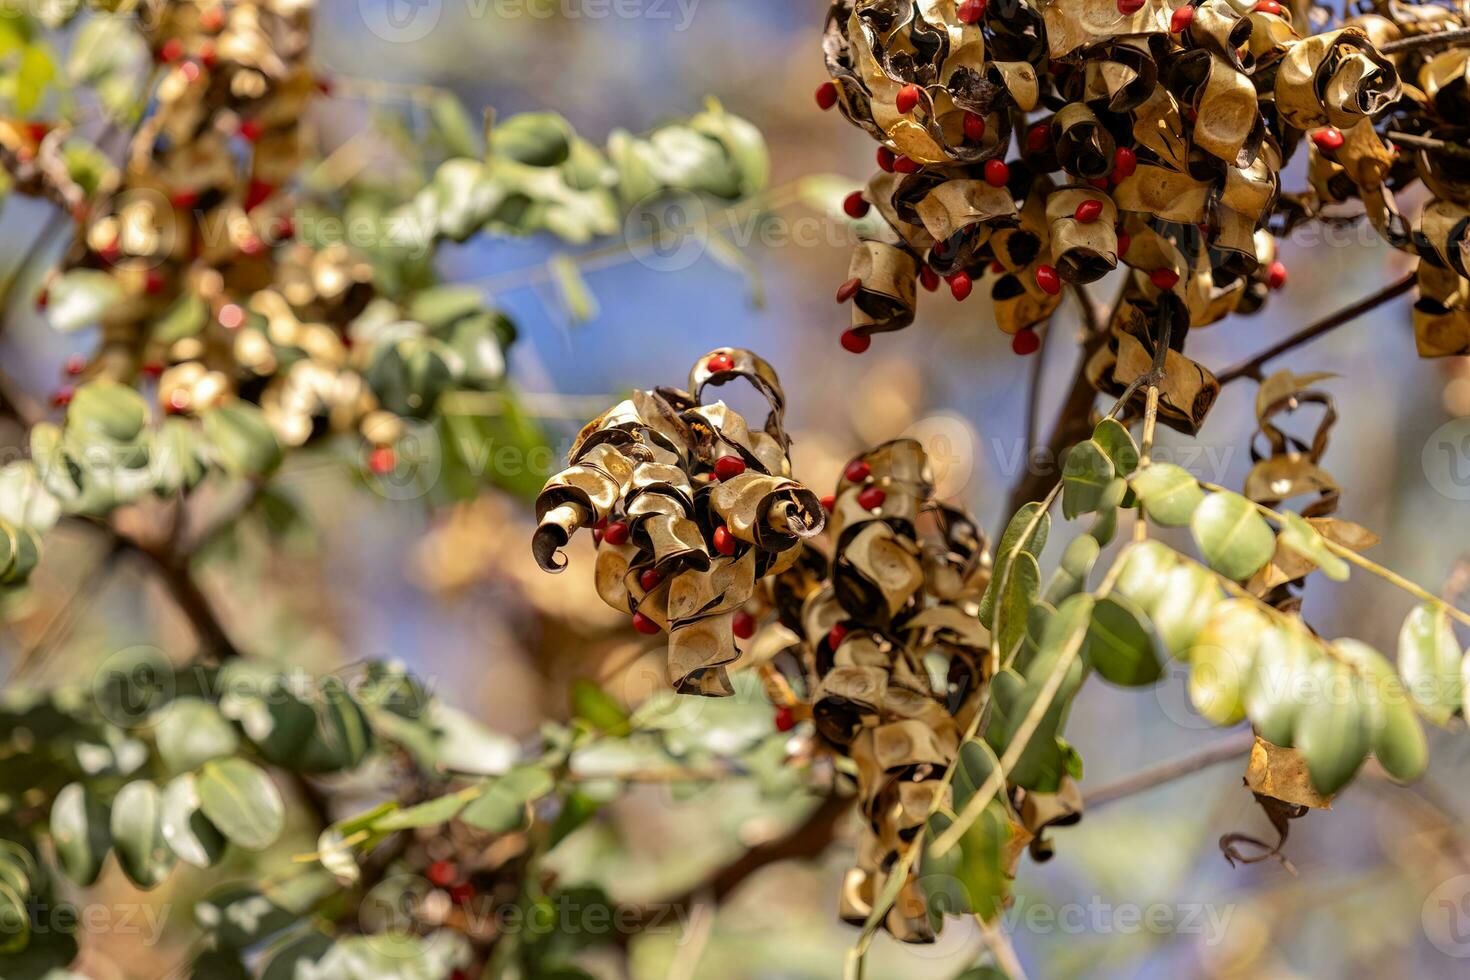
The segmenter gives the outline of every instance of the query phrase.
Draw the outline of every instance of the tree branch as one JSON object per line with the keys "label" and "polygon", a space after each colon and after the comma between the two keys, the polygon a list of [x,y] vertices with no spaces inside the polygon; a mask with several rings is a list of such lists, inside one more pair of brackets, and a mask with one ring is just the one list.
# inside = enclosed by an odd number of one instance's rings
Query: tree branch
{"label": "tree branch", "polygon": [[1084,810],[1090,810],[1149,790],[1195,773],[1212,766],[1237,759],[1249,752],[1254,744],[1254,732],[1249,729],[1225,738],[1192,754],[1154,766],[1114,782],[1084,793]]}
{"label": "tree branch", "polygon": [[1259,354],[1217,375],[1218,383],[1223,386],[1242,377],[1259,378],[1264,364],[1278,356],[1345,324],[1414,288],[1417,281],[1416,272],[1408,275],[1373,294],[1332,314],[1276,344]]}

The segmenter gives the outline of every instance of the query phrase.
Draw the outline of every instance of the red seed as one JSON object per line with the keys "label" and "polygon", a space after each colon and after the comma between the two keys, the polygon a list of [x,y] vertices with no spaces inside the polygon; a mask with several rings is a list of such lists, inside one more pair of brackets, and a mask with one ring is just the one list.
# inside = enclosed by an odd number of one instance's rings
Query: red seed
{"label": "red seed", "polygon": [[276,191],[274,185],[261,180],[252,178],[249,182],[244,200],[244,208],[247,212],[252,210],[268,199]]}
{"label": "red seed", "polygon": [[986,131],[986,122],[984,117],[976,113],[967,111],[964,116],[963,123],[963,128],[966,139],[974,143],[979,143],[983,138]]}
{"label": "red seed", "polygon": [[1034,329],[1026,328],[1017,332],[1012,338],[1012,349],[1015,354],[1022,356],[1027,356],[1036,352],[1040,346],[1040,339]]}
{"label": "red seed", "polygon": [[848,628],[839,623],[831,628],[827,637],[827,642],[830,649],[836,649],[843,641],[848,632]]}
{"label": "red seed", "polygon": [[1261,2],[1256,3],[1253,9],[1258,12],[1273,14],[1281,14],[1283,9],[1280,3],[1275,0],[1261,0]]}
{"label": "red seed", "polygon": [[886,492],[877,486],[869,486],[862,490],[858,495],[857,499],[860,506],[869,510],[875,510],[882,506],[886,498]]}
{"label": "red seed", "polygon": [[840,338],[840,343],[843,348],[851,353],[861,354],[867,351],[871,345],[871,337],[850,329],[843,332]]}
{"label": "red seed", "polygon": [[793,710],[788,706],[783,705],[776,708],[773,715],[773,722],[777,730],[784,733],[792,730],[796,725],[796,719]]}
{"label": "red seed", "polygon": [[1180,278],[1179,274],[1172,269],[1165,267],[1160,267],[1151,271],[1148,277],[1154,286],[1162,290],[1170,290],[1178,283]]}
{"label": "red seed", "polygon": [[756,631],[757,623],[755,617],[745,610],[739,610],[734,615],[732,621],[732,632],[738,639],[750,639]]}
{"label": "red seed", "polygon": [[150,295],[155,295],[162,292],[166,285],[166,279],[161,273],[155,270],[151,270],[146,274],[144,286],[145,292]]}
{"label": "red seed", "polygon": [[159,48],[158,57],[161,62],[170,63],[178,60],[184,54],[184,48],[182,40],[178,38],[170,38]]}
{"label": "red seed", "polygon": [[190,395],[186,390],[179,388],[170,393],[165,409],[167,414],[182,414],[190,409]]}
{"label": "red seed", "polygon": [[965,301],[973,290],[973,283],[971,277],[966,273],[962,271],[953,274],[947,278],[952,295],[956,301]]}
{"label": "red seed", "polygon": [[1006,272],[1006,268],[1003,263],[998,260],[993,260],[989,266],[989,271],[994,274],[1002,274]]}
{"label": "red seed", "polygon": [[171,204],[178,209],[190,209],[198,202],[198,194],[191,190],[180,190],[172,194],[170,198]]}
{"label": "red seed", "polygon": [[242,307],[234,303],[227,303],[219,310],[218,319],[221,325],[228,329],[237,329],[245,323],[246,315]]}
{"label": "red seed", "polygon": [[244,139],[253,143],[260,139],[264,132],[264,125],[257,120],[251,119],[247,119],[240,124],[238,131],[239,135]]}
{"label": "red seed", "polygon": [[851,462],[845,467],[843,475],[848,482],[855,483],[860,483],[866,480],[871,474],[871,467],[866,461],[859,459]]}
{"label": "red seed", "polygon": [[894,159],[893,169],[895,172],[903,174],[912,174],[919,172],[920,166],[917,162],[906,156],[899,156]]}
{"label": "red seed", "polygon": [[38,293],[35,300],[35,306],[37,310],[45,310],[49,304],[49,290],[43,287]]}
{"label": "red seed", "polygon": [[727,526],[721,525],[714,530],[713,537],[713,543],[717,551],[721,554],[727,556],[733,555],[737,548],[737,540]]}
{"label": "red seed", "polygon": [[1145,4],[1145,0],[1117,0],[1116,5],[1121,14],[1127,15],[1131,15],[1139,11]]}
{"label": "red seed", "polygon": [[85,356],[81,354],[74,354],[67,358],[64,369],[66,374],[73,377],[81,374],[85,369],[87,364],[87,360]]}
{"label": "red seed", "polygon": [[639,580],[640,587],[646,592],[650,592],[657,588],[663,579],[663,574],[654,568],[649,568],[644,570],[640,573]]}
{"label": "red seed", "polygon": [[609,522],[603,532],[604,540],[611,545],[618,546],[626,544],[630,536],[630,527],[625,521]]}
{"label": "red seed", "polygon": [[140,367],[142,372],[146,377],[153,378],[159,378],[165,369],[164,365],[159,362],[147,362]]}
{"label": "red seed", "polygon": [[871,206],[864,196],[862,191],[854,191],[845,198],[843,205],[844,212],[853,219],[861,219],[869,213]]}
{"label": "red seed", "polygon": [[1046,123],[1036,123],[1028,130],[1026,140],[1027,149],[1033,153],[1041,153],[1049,149],[1051,143],[1050,126]]}
{"label": "red seed", "polygon": [[376,475],[384,475],[393,471],[396,465],[396,456],[392,448],[385,446],[375,447],[369,454],[368,463],[369,470]]}
{"label": "red seed", "polygon": [[74,395],[74,389],[69,386],[63,386],[52,393],[50,401],[54,407],[65,407],[70,403]]}
{"label": "red seed", "polygon": [[594,528],[592,534],[594,545],[598,546],[602,545],[604,533],[603,530]]}
{"label": "red seed", "polygon": [[744,473],[748,466],[739,456],[727,455],[717,459],[714,465],[715,474],[721,481],[732,479]]}
{"label": "red seed", "polygon": [[853,277],[840,285],[835,294],[835,299],[839,304],[848,302],[858,293],[862,285],[862,280],[857,277]]}
{"label": "red seed", "polygon": [[830,513],[834,508],[836,503],[836,499],[835,495],[827,495],[820,498],[820,502],[825,511]]}
{"label": "red seed", "polygon": [[1113,175],[1115,180],[1120,181],[1133,175],[1137,167],[1137,156],[1134,150],[1126,146],[1117,148],[1115,155],[1115,164]]}
{"label": "red seed", "polygon": [[1326,127],[1313,133],[1311,139],[1318,149],[1323,152],[1332,152],[1342,147],[1345,142],[1345,138],[1341,131],[1334,127]]}
{"label": "red seed", "polygon": [[200,47],[199,54],[200,63],[206,68],[213,68],[217,62],[217,53],[214,44],[206,40]]}
{"label": "red seed", "polygon": [[835,106],[838,100],[839,93],[836,84],[830,80],[823,83],[816,89],[815,96],[817,105],[824,111],[829,110]]}
{"label": "red seed", "polygon": [[1061,289],[1061,281],[1056,269],[1052,265],[1044,264],[1037,267],[1035,274],[1035,280],[1038,286],[1045,292],[1051,295],[1057,295]]}
{"label": "red seed", "polygon": [[48,124],[39,122],[26,123],[26,130],[30,139],[35,142],[40,142],[47,136],[51,128]]}
{"label": "red seed", "polygon": [[1125,255],[1131,245],[1131,236],[1127,233],[1121,231],[1117,233],[1117,253],[1120,258]]}
{"label": "red seed", "polygon": [[426,878],[436,887],[445,888],[452,884],[456,875],[456,869],[453,863],[447,860],[436,860],[429,865],[426,871]]}
{"label": "red seed", "polygon": [[895,107],[900,114],[906,115],[910,113],[917,107],[922,95],[922,91],[918,85],[910,83],[900,88],[895,98]]}
{"label": "red seed", "polygon": [[987,4],[987,0],[964,0],[959,6],[957,12],[958,19],[964,24],[976,24],[983,18]]}
{"label": "red seed", "polygon": [[1170,21],[1170,32],[1175,33],[1182,33],[1190,26],[1195,16],[1195,7],[1191,4],[1187,4],[1174,11]]}
{"label": "red seed", "polygon": [[634,612],[632,619],[632,624],[637,632],[647,635],[654,635],[659,633],[661,629],[657,623],[641,612]]}
{"label": "red seed", "polygon": [[1099,177],[1093,178],[1087,181],[1090,185],[1099,190],[1107,190],[1111,183],[1110,177]]}
{"label": "red seed", "polygon": [[274,229],[277,241],[289,240],[295,236],[295,229],[294,222],[288,217],[283,216],[276,221]]}
{"label": "red seed", "polygon": [[1074,212],[1074,219],[1083,223],[1090,223],[1096,221],[1101,215],[1103,211],[1103,202],[1093,199],[1080,202]]}
{"label": "red seed", "polygon": [[923,288],[930,292],[936,291],[941,281],[939,275],[931,268],[926,265],[920,269],[920,281]]}
{"label": "red seed", "polygon": [[217,31],[224,25],[224,14],[221,7],[212,7],[200,13],[199,26],[204,30],[211,33]]}
{"label": "red seed", "polygon": [[1009,167],[1005,162],[998,159],[993,159],[986,162],[983,170],[985,182],[994,187],[1004,187],[1009,181]]}
{"label": "red seed", "polygon": [[100,258],[107,264],[113,263],[120,257],[121,253],[120,245],[116,238],[113,239],[100,248],[98,253]]}
{"label": "red seed", "polygon": [[202,72],[200,64],[192,61],[187,61],[180,65],[178,70],[189,85],[197,82]]}
{"label": "red seed", "polygon": [[1279,260],[1271,263],[1268,269],[1267,276],[1267,284],[1269,289],[1276,290],[1281,288],[1286,284],[1288,276],[1287,267]]}
{"label": "red seed", "polygon": [[734,368],[734,364],[733,360],[729,355],[722,353],[716,353],[707,358],[705,366],[710,373],[719,373],[729,371]]}
{"label": "red seed", "polygon": [[454,905],[462,906],[467,904],[475,898],[475,891],[473,886],[468,883],[462,883],[452,886],[448,891],[449,896]]}
{"label": "red seed", "polygon": [[896,156],[893,151],[884,146],[880,146],[877,151],[876,157],[878,166],[884,171],[890,173],[894,172],[895,166]]}

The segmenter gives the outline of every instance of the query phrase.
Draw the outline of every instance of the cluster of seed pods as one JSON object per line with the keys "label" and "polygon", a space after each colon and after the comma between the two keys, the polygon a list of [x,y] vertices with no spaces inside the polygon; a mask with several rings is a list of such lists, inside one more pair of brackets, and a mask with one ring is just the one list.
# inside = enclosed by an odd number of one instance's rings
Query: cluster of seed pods
{"label": "cluster of seed pods", "polygon": [[[688,390],[669,388],[639,391],[585,427],[569,452],[568,468],[550,479],[537,500],[538,525],[532,544],[537,561],[546,571],[561,571],[567,560],[558,553],[578,529],[589,528],[597,545],[596,585],[604,602],[631,615],[633,627],[646,634],[668,633],[668,678],[676,691],[718,696],[733,693],[726,670],[740,655],[735,640],[750,637],[752,624],[742,609],[765,577],[779,573],[797,562],[804,542],[822,531],[826,518],[818,496],[790,478],[789,440],[783,428],[784,394],[771,366],[749,351],[723,347],[700,359],[690,373]],[[753,429],[721,400],[707,404],[700,399],[707,388],[744,378],[766,399],[770,411],[762,429]]]}
{"label": "cluster of seed pods", "polygon": [[[836,109],[879,141],[877,175],[844,204],[863,235],[837,299],[852,304],[852,320],[841,345],[860,354],[875,334],[911,324],[919,291],[947,287],[961,301],[987,279],[996,320],[1021,354],[1032,352],[1066,285],[1086,284],[1126,266],[1125,301],[1146,311],[1150,322],[1171,321],[1176,349],[1190,329],[1261,308],[1268,291],[1285,285],[1288,270],[1276,255],[1276,240],[1304,221],[1369,220],[1391,244],[1422,257],[1419,350],[1428,356],[1470,350],[1469,283],[1461,254],[1466,203],[1464,120],[1470,18],[1456,10],[1387,1],[1337,24],[1320,5],[1221,0],[835,0],[828,15],[823,47],[831,80],[816,92],[820,108]],[[1436,195],[1414,229],[1400,215],[1393,195],[1420,179]],[[1306,189],[1283,192],[1282,173],[1303,146],[1308,154]]]}

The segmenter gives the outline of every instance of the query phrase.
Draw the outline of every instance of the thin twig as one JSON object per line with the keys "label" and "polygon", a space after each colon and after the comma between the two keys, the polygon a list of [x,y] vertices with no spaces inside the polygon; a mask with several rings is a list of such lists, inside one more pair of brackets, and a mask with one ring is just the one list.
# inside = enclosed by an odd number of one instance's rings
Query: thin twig
{"label": "thin twig", "polygon": [[39,636],[17,659],[16,665],[6,683],[12,683],[38,667],[44,660],[68,635],[87,603],[98,594],[100,583],[114,568],[125,547],[115,542],[92,566],[42,630]]}
{"label": "thin twig", "polygon": [[1405,277],[1303,329],[1248,360],[1217,374],[1218,383],[1223,386],[1242,377],[1258,378],[1265,363],[1280,355],[1345,324],[1414,288],[1417,280],[1417,273],[1409,273]]}
{"label": "thin twig", "polygon": [[1247,730],[1227,737],[1194,753],[1159,764],[1084,793],[1084,810],[1089,810],[1144,792],[1218,764],[1237,759],[1251,750],[1255,739],[1253,731]]}
{"label": "thin twig", "polygon": [[1385,54],[1450,45],[1460,41],[1470,40],[1470,28],[1460,28],[1416,35],[1384,43],[1378,49],[1380,53]]}

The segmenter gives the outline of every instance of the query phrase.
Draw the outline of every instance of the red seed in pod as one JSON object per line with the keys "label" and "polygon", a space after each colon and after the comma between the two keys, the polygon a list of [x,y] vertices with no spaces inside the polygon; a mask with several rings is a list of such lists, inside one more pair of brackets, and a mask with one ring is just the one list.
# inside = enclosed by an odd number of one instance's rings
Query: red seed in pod
{"label": "red seed in pod", "polygon": [[895,98],[895,107],[900,114],[906,115],[910,113],[917,107],[922,95],[922,91],[918,85],[910,83],[900,88]]}
{"label": "red seed in pod", "polygon": [[632,625],[638,632],[647,635],[654,635],[659,633],[661,629],[657,623],[641,612],[634,612],[632,619]]}
{"label": "red seed in pod", "polygon": [[380,446],[375,448],[370,452],[368,460],[368,468],[373,474],[381,476],[392,472],[396,467],[396,455],[392,447]]}
{"label": "red seed in pod", "polygon": [[1177,34],[1186,30],[1191,24],[1195,16],[1195,7],[1191,4],[1187,4],[1174,11],[1170,21],[1170,31]]}
{"label": "red seed in pod", "polygon": [[1117,234],[1117,254],[1120,258],[1126,254],[1131,244],[1131,237],[1127,232],[1119,231]]}
{"label": "red seed in pod", "polygon": [[708,358],[705,365],[707,370],[712,373],[719,373],[732,370],[734,367],[733,359],[728,355],[723,353],[717,353]]}
{"label": "red seed in pod", "polygon": [[851,218],[860,219],[868,214],[871,206],[864,196],[862,191],[854,191],[845,198],[843,205],[844,212]]}
{"label": "red seed in pod", "polygon": [[144,376],[153,379],[159,378],[165,369],[164,365],[159,362],[147,362],[142,365],[141,370]]}
{"label": "red seed in pod", "polygon": [[830,110],[837,104],[839,92],[835,83],[829,80],[823,83],[816,89],[815,96],[817,105],[824,111]]}
{"label": "red seed in pod", "polygon": [[1061,281],[1056,269],[1050,265],[1044,264],[1037,267],[1035,274],[1035,280],[1038,286],[1045,292],[1051,295],[1057,295],[1061,288]]}
{"label": "red seed in pod", "polygon": [[727,526],[721,525],[713,531],[713,543],[717,551],[721,554],[727,556],[733,555],[737,548],[737,540]]}
{"label": "red seed in pod", "polygon": [[199,18],[199,26],[204,30],[211,33],[218,31],[224,24],[224,13],[221,7],[215,6],[202,11]]}
{"label": "red seed in pod", "polygon": [[182,40],[178,38],[169,38],[160,48],[158,52],[158,60],[164,63],[171,63],[178,60],[184,54],[184,46]]}
{"label": "red seed in pod", "polygon": [[971,295],[973,288],[972,278],[965,272],[959,271],[947,277],[951,292],[955,300],[963,301]]}
{"label": "red seed in pod", "polygon": [[1074,212],[1074,219],[1083,223],[1090,223],[1097,220],[1103,212],[1103,205],[1101,201],[1090,199],[1079,203]]}
{"label": "red seed in pod", "polygon": [[72,355],[67,359],[64,370],[67,375],[74,377],[81,374],[85,369],[87,364],[87,360],[85,356],[79,353]]}
{"label": "red seed in pod", "polygon": [[1113,177],[1116,181],[1121,181],[1133,175],[1137,167],[1137,154],[1132,148],[1124,146],[1116,148],[1115,157],[1115,163]]}
{"label": "red seed in pod", "polygon": [[755,617],[745,610],[738,610],[732,618],[732,632],[738,639],[750,639],[756,631],[757,623]]}
{"label": "red seed in pod", "polygon": [[639,580],[640,587],[646,592],[650,592],[657,588],[663,579],[663,574],[654,568],[649,568],[644,570],[640,573]]}
{"label": "red seed in pod", "polygon": [[1022,356],[1027,356],[1036,352],[1040,346],[1040,339],[1034,329],[1026,328],[1017,332],[1012,338],[1012,349],[1015,354]]}
{"label": "red seed in pod", "polygon": [[198,200],[198,196],[197,192],[189,190],[180,190],[172,194],[170,198],[171,203],[175,208],[186,210],[191,209]]}
{"label": "red seed in pod", "polygon": [[452,903],[458,906],[466,905],[474,899],[476,894],[473,886],[468,883],[462,883],[454,885],[447,890]]}
{"label": "red seed in pod", "polygon": [[940,276],[933,269],[926,265],[920,269],[920,282],[924,289],[932,293],[937,290],[941,281]]}
{"label": "red seed in pod", "polygon": [[777,730],[784,733],[793,730],[796,725],[796,719],[793,710],[788,706],[783,705],[776,708],[773,715],[773,722]]}
{"label": "red seed in pod", "polygon": [[834,508],[836,503],[836,499],[835,495],[826,495],[820,498],[820,502],[825,511],[830,513]]}
{"label": "red seed in pod", "polygon": [[1036,123],[1030,127],[1027,133],[1026,144],[1028,151],[1035,153],[1045,152],[1051,145],[1050,125],[1046,123]]}
{"label": "red seed in pod", "polygon": [[1260,2],[1256,3],[1253,9],[1256,12],[1275,14],[1282,14],[1283,9],[1280,3],[1275,0],[1260,0]]}
{"label": "red seed in pod", "polygon": [[848,632],[847,627],[839,623],[831,628],[827,636],[827,641],[829,648],[835,650],[843,641]]}
{"label": "red seed in pod", "polygon": [[441,888],[445,888],[452,884],[456,875],[456,868],[452,862],[445,860],[436,860],[429,865],[424,876],[435,886]]}
{"label": "red seed in pod", "polygon": [[978,23],[984,16],[987,5],[987,0],[963,0],[957,10],[957,16],[961,23],[972,25]]}
{"label": "red seed in pod", "polygon": [[880,146],[877,151],[876,157],[879,168],[886,172],[890,173],[894,172],[896,156],[893,151],[884,146]]}
{"label": "red seed in pod", "polygon": [[1117,0],[1116,6],[1120,13],[1129,16],[1137,12],[1143,8],[1145,4],[1145,0]]}
{"label": "red seed in pod", "polygon": [[604,540],[611,545],[620,546],[628,542],[630,535],[630,527],[625,521],[609,522],[603,532]]}
{"label": "red seed in pod", "polygon": [[1267,277],[1267,284],[1269,289],[1276,290],[1281,288],[1286,284],[1288,276],[1287,267],[1279,260],[1271,263],[1268,268]]}
{"label": "red seed in pod", "polygon": [[1341,131],[1334,127],[1329,126],[1318,130],[1312,134],[1311,140],[1321,152],[1332,152],[1342,147],[1345,142],[1345,138]]}
{"label": "red seed in pod", "polygon": [[1004,274],[1006,271],[1004,264],[998,260],[993,260],[989,266],[989,271],[994,274]]}
{"label": "red seed in pod", "polygon": [[1151,271],[1149,275],[1150,282],[1156,287],[1162,290],[1172,289],[1179,281],[1180,277],[1178,273],[1172,269],[1165,267],[1160,267]]}
{"label": "red seed in pod", "polygon": [[874,510],[882,506],[886,498],[886,492],[877,486],[868,486],[859,493],[857,498],[859,505],[865,509]]}
{"label": "red seed in pod", "polygon": [[244,139],[253,143],[260,139],[264,132],[264,126],[257,120],[251,119],[247,119],[240,124],[238,131],[239,135]]}
{"label": "red seed in pod", "polygon": [[986,122],[984,117],[976,113],[968,111],[964,114],[963,128],[966,139],[973,143],[979,143],[984,137],[986,130]]}
{"label": "red seed in pod", "polygon": [[57,407],[64,407],[70,404],[75,393],[73,388],[69,386],[64,386],[54,391],[50,399],[52,406]]}
{"label": "red seed in pod", "polygon": [[743,459],[734,455],[725,455],[716,460],[714,467],[716,476],[721,480],[728,480],[743,474],[746,470],[747,466]]}
{"label": "red seed in pod", "polygon": [[835,294],[835,299],[839,304],[848,302],[857,294],[862,285],[862,279],[855,277],[844,282],[838,289]]}
{"label": "red seed in pod", "polygon": [[912,174],[919,172],[920,166],[917,162],[906,156],[897,156],[894,161],[893,168],[894,172],[905,174]]}
{"label": "red seed in pod", "polygon": [[162,274],[156,270],[149,270],[145,277],[144,289],[146,294],[151,295],[156,295],[162,292],[166,286],[166,279]]}
{"label": "red seed in pod", "polygon": [[1088,180],[1088,184],[1099,190],[1107,190],[1113,181],[1108,177],[1099,177]]}
{"label": "red seed in pod", "polygon": [[998,159],[993,159],[986,162],[983,169],[985,182],[994,187],[1003,187],[1008,183],[1010,174],[1009,167],[1005,162]]}
{"label": "red seed in pod", "polygon": [[871,337],[850,329],[843,332],[840,338],[840,345],[850,353],[861,354],[867,351],[871,345]]}
{"label": "red seed in pod", "polygon": [[866,480],[871,474],[871,466],[864,460],[854,460],[845,467],[843,475],[848,482],[855,483],[860,483]]}

